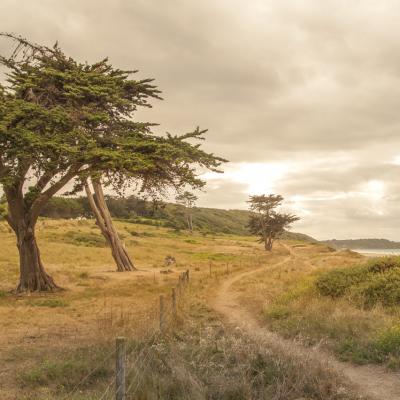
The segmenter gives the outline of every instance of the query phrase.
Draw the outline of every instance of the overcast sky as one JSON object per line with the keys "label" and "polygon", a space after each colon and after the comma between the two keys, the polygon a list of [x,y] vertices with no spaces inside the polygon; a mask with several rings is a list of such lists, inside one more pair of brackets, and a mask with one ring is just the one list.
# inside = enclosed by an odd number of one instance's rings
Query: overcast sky
{"label": "overcast sky", "polygon": [[[0,0],[0,30],[13,32],[43,44],[58,42],[72,57],[92,62],[108,56],[113,64],[121,68],[140,70],[139,78],[152,77],[163,92],[164,101],[153,101],[154,108],[138,114],[138,118],[160,123],[160,131],[183,133],[199,125],[208,129],[206,148],[230,160],[223,175],[207,174],[207,192],[200,196],[199,205],[224,208],[245,208],[248,194],[281,193],[286,199],[286,209],[298,213],[302,218],[293,229],[319,238],[384,237],[400,241],[400,1],[380,0],[251,0]],[[6,51],[5,43],[0,43],[0,51]]]}

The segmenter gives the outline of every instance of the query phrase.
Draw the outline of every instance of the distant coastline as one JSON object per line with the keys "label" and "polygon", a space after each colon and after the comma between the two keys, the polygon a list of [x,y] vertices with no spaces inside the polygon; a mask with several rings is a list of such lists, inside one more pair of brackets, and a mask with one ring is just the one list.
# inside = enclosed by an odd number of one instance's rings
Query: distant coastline
{"label": "distant coastline", "polygon": [[353,250],[358,252],[369,253],[373,252],[378,254],[382,253],[389,254],[400,254],[400,242],[393,241],[385,239],[358,239],[340,240],[332,239],[321,242],[336,249],[348,249]]}
{"label": "distant coastline", "polygon": [[353,251],[361,254],[368,257],[373,257],[392,256],[400,256],[400,249],[350,249]]}

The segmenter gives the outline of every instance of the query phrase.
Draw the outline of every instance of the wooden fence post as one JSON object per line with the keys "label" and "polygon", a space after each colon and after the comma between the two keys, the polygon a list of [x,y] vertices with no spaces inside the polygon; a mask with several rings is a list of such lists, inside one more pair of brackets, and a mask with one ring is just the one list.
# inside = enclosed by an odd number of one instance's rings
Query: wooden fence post
{"label": "wooden fence post", "polygon": [[159,320],[160,330],[162,334],[164,331],[165,326],[164,305],[164,296],[162,295],[160,295],[160,317],[160,322]]}
{"label": "wooden fence post", "polygon": [[182,296],[181,295],[182,288],[181,287],[181,279],[179,275],[178,286],[177,284],[178,297]]}
{"label": "wooden fence post", "polygon": [[175,288],[172,288],[171,301],[172,299],[172,306],[173,316],[176,321],[177,315],[177,309],[176,296],[176,292]]}
{"label": "wooden fence post", "polygon": [[117,337],[116,342],[116,400],[126,400],[126,341],[125,337]]}
{"label": "wooden fence post", "polygon": [[210,260],[209,265],[209,273],[211,277],[212,275],[212,263]]}
{"label": "wooden fence post", "polygon": [[189,276],[190,272],[188,268],[187,270],[186,273],[186,279],[189,284]]}

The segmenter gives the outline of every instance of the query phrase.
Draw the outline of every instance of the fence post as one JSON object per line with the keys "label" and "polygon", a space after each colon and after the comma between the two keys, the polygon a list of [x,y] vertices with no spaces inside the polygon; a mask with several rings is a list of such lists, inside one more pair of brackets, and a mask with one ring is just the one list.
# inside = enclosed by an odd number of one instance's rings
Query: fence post
{"label": "fence post", "polygon": [[177,309],[176,296],[176,292],[175,288],[172,288],[172,292],[171,296],[172,304],[173,316],[175,320],[177,317]]}
{"label": "fence post", "polygon": [[210,260],[209,265],[209,273],[211,277],[212,275],[212,263]]}
{"label": "fence post", "polygon": [[188,268],[187,270],[186,273],[186,279],[189,284],[189,276],[190,272]]}
{"label": "fence post", "polygon": [[162,334],[164,331],[165,320],[164,319],[164,296],[162,295],[160,295],[160,322],[159,320],[160,330]]}
{"label": "fence post", "polygon": [[177,292],[179,299],[181,295],[181,289],[182,291],[181,286],[181,279],[179,275],[179,278],[177,286],[177,290],[178,294]]}
{"label": "fence post", "polygon": [[125,337],[117,337],[116,342],[116,400],[125,400],[126,398],[125,393],[126,395],[126,341]]}

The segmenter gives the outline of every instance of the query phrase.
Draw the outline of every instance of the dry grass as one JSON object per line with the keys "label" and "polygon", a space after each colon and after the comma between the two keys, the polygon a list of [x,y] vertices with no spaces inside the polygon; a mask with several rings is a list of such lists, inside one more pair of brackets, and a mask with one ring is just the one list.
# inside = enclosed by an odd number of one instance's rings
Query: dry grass
{"label": "dry grass", "polygon": [[378,304],[371,308],[362,308],[345,297],[333,299],[319,295],[315,285],[316,278],[324,271],[339,267],[350,267],[364,262],[362,257],[352,252],[331,252],[325,246],[317,245],[299,246],[292,242],[290,246],[293,256],[290,261],[280,268],[270,268],[267,273],[259,274],[243,281],[236,289],[241,292],[242,302],[273,330],[288,338],[295,339],[307,345],[321,345],[332,351],[341,359],[359,364],[374,363],[383,363],[392,368],[398,368],[400,364],[400,339],[396,335],[400,321],[400,315],[398,307],[385,308]]}
{"label": "dry grass", "polygon": [[[137,399],[267,399],[292,400],[299,398],[335,400],[354,398],[341,386],[339,378],[317,365],[301,365],[286,355],[265,349],[239,332],[229,330],[207,306],[207,299],[218,287],[225,274],[260,265],[286,252],[282,248],[270,257],[251,238],[225,235],[209,236],[179,234],[166,229],[120,222],[116,223],[140,271],[136,273],[121,274],[114,272],[114,265],[108,249],[104,247],[93,221],[64,221],[42,220],[39,225],[38,237],[46,267],[65,291],[46,295],[15,296],[9,293],[18,280],[17,255],[14,238],[4,225],[0,226],[0,238],[3,245],[0,250],[0,349],[0,398],[6,400],[16,399],[33,400],[63,399],[78,383],[80,385],[72,399],[98,399],[113,376],[113,362],[100,363],[113,351],[115,337],[122,334],[129,338],[130,361],[135,361],[128,377],[130,383],[139,371],[143,380],[138,386]],[[193,283],[187,295],[185,324],[179,324],[169,332],[169,340],[152,334],[156,331],[158,314],[158,296],[165,293],[168,297],[180,271],[190,268]],[[167,255],[175,256],[177,262],[173,274],[159,274]],[[81,383],[81,377],[98,367],[86,382]],[[212,263],[212,276],[208,275],[210,259]],[[149,354],[145,362],[140,357]]]}

